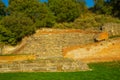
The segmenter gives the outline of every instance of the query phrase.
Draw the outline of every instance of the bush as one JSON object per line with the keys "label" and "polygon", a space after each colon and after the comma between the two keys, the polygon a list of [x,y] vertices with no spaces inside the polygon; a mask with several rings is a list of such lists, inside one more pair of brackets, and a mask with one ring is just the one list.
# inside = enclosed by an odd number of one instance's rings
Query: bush
{"label": "bush", "polygon": [[78,27],[76,28],[84,29],[94,27],[98,27],[102,26],[106,23],[112,22],[116,23],[120,23],[120,20],[116,18],[110,16],[104,15],[97,15],[89,12],[87,13],[82,15],[73,22],[74,26],[75,24],[75,28]]}
{"label": "bush", "polygon": [[110,17],[112,16],[103,15],[99,15],[88,12],[84,14],[81,14],[79,18],[75,19],[75,21],[73,22],[68,23],[68,22],[59,23],[55,24],[56,25],[52,28],[59,28],[63,29],[70,28],[79,29],[83,29],[92,28],[97,29],[107,23],[113,22],[114,23],[120,23],[120,20],[118,18]]}
{"label": "bush", "polygon": [[40,12],[38,17],[36,18],[35,19],[35,24],[37,28],[45,27],[49,27],[47,28],[52,27],[55,23],[55,17],[49,9],[45,4],[41,4],[40,7],[40,11],[39,9]]}
{"label": "bush", "polygon": [[46,5],[46,4],[38,2],[40,1],[38,0],[10,0],[10,5],[8,7],[8,11],[11,13],[15,13],[17,12],[20,13],[18,12],[23,13],[26,15],[27,15],[27,17],[31,18],[31,20],[36,24],[34,25],[38,28],[45,27],[50,27],[54,25],[55,21],[55,17],[54,16]]}
{"label": "bush", "polygon": [[79,5],[73,0],[48,0],[48,5],[50,9],[56,17],[57,22],[69,22],[73,21],[78,17],[80,13],[79,9]]}
{"label": "bush", "polygon": [[1,21],[1,25],[3,25],[1,27],[2,31],[1,29],[1,34],[3,38],[2,37],[2,41],[7,42],[5,43],[15,44],[23,38],[24,36],[29,35],[35,32],[35,27],[33,25],[33,21],[29,18],[25,16],[25,14],[20,13],[17,13],[13,14],[9,16],[4,17]]}

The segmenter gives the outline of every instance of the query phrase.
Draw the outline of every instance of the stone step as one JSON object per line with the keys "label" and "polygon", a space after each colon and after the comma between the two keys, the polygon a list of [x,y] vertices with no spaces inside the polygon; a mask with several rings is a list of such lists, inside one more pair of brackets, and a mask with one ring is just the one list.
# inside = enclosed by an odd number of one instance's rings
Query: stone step
{"label": "stone step", "polygon": [[74,71],[78,71],[89,70],[89,66],[88,68],[87,64],[81,62],[76,60],[75,62],[75,60],[65,59],[61,58],[61,59],[54,58],[56,59],[47,59],[35,60],[19,61],[13,62],[7,63],[9,62],[5,63],[0,63],[0,72],[65,72]]}

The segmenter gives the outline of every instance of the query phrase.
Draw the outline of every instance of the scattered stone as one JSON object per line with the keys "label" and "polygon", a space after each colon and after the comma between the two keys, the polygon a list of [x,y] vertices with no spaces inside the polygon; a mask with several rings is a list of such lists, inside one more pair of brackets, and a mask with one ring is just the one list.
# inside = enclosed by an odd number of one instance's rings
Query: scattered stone
{"label": "scattered stone", "polygon": [[97,34],[95,38],[95,42],[96,40],[97,42],[107,40],[109,38],[108,33],[109,32],[102,32],[98,34]]}

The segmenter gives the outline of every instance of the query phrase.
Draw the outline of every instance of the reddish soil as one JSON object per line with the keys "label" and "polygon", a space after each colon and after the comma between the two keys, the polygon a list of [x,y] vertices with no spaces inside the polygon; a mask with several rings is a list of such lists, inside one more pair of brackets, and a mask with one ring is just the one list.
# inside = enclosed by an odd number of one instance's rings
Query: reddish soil
{"label": "reddish soil", "polygon": [[67,58],[72,58],[76,60],[77,59],[81,60],[82,61],[87,63],[96,62],[104,62],[113,61],[120,60],[120,38],[116,39],[100,42],[98,43],[89,44],[82,46],[70,47],[63,49],[63,56]]}
{"label": "reddish soil", "polygon": [[37,58],[33,55],[19,55],[11,56],[13,55],[9,56],[11,55],[7,56],[0,56],[0,62],[7,62],[18,61],[31,60],[35,60]]}

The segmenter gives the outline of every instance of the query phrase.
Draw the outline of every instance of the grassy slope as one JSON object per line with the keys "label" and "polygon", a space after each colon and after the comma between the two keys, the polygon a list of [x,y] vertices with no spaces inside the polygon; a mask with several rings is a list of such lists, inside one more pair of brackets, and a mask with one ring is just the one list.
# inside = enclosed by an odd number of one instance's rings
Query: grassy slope
{"label": "grassy slope", "polygon": [[68,28],[72,29],[70,28],[77,29],[85,29],[89,28],[96,27],[96,28],[102,26],[107,23],[120,23],[120,19],[112,17],[113,16],[104,15],[100,15],[89,12],[86,13],[79,16],[81,17],[78,17],[74,22],[66,23],[67,22],[61,23],[57,23],[52,27],[55,28],[70,29]]}
{"label": "grassy slope", "polygon": [[77,72],[63,72],[57,73],[59,72],[49,73],[44,73],[38,72],[40,73],[1,73],[0,76],[0,80],[120,80],[120,62],[110,62],[108,63],[101,63],[89,64],[93,71]]}

